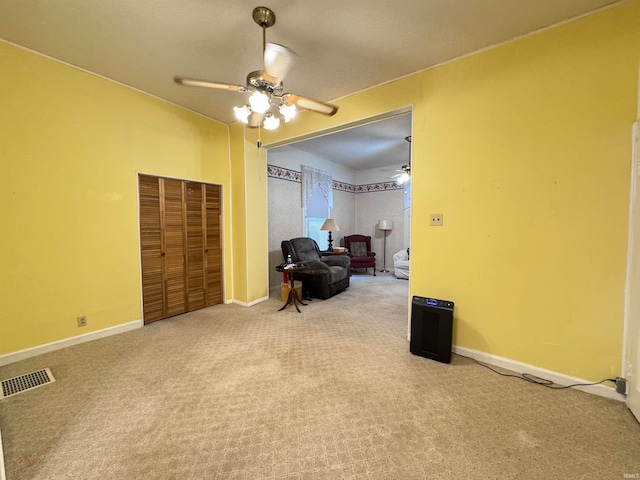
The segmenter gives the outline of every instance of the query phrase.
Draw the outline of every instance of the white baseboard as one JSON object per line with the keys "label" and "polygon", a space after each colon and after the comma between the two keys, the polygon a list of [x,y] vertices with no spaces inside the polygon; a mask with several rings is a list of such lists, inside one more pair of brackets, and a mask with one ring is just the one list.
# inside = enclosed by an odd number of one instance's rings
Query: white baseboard
{"label": "white baseboard", "polygon": [[269,300],[269,296],[268,295],[266,296],[251,302],[244,302],[237,300],[234,299],[233,302],[234,303],[242,306],[249,307],[265,301]]}
{"label": "white baseboard", "polygon": [[143,322],[141,319],[76,336],[57,341],[34,347],[14,352],[0,356],[0,366],[6,365],[12,363],[39,355],[86,342],[143,327]]}
{"label": "white baseboard", "polygon": [[[455,353],[473,358],[481,362],[520,373],[527,373],[546,380],[549,380],[559,385],[567,386],[575,384],[592,383],[588,380],[581,379],[513,360],[507,358],[457,346],[453,346],[452,351]],[[575,389],[607,398],[624,402],[625,398],[623,395],[616,392],[615,388],[600,384],[598,385],[572,387]]]}

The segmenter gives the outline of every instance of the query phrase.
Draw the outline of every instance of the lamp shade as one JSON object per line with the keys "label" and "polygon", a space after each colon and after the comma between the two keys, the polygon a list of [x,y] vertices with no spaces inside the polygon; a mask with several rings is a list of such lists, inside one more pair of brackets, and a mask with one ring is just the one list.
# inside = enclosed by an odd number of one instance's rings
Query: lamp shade
{"label": "lamp shade", "polygon": [[340,230],[337,224],[334,219],[329,218],[324,221],[324,222],[320,229],[320,230],[327,231],[340,231]]}
{"label": "lamp shade", "polygon": [[378,224],[378,228],[381,230],[392,230],[393,226],[393,222],[390,220],[379,220]]}

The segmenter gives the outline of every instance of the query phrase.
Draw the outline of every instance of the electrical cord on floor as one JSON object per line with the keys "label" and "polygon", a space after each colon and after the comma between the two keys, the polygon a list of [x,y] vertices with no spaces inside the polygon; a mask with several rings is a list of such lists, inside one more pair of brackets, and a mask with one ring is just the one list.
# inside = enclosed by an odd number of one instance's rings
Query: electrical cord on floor
{"label": "electrical cord on floor", "polygon": [[589,386],[601,384],[608,381],[616,383],[616,379],[604,379],[598,382],[588,383],[578,383],[564,386],[555,384],[553,381],[541,378],[531,374],[526,373],[520,374],[509,374],[501,372],[486,364],[479,361],[474,358],[456,353],[454,355],[472,360],[478,364],[502,376],[515,378],[546,387],[552,389],[565,389],[580,386]]}

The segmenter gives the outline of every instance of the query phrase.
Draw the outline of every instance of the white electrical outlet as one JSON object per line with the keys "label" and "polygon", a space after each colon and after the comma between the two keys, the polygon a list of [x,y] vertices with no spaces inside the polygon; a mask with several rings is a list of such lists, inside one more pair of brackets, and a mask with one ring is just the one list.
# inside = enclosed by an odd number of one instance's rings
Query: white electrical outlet
{"label": "white electrical outlet", "polygon": [[443,214],[432,214],[430,217],[430,226],[442,226],[443,224]]}

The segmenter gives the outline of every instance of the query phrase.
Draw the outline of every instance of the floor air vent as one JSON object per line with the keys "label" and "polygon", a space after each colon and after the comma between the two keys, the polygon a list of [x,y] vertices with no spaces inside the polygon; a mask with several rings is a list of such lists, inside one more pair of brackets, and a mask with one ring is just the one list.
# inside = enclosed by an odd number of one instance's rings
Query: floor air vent
{"label": "floor air vent", "polygon": [[24,392],[47,384],[55,382],[55,380],[49,368],[45,368],[37,371],[11,378],[1,382],[2,390],[0,398],[4,398]]}

